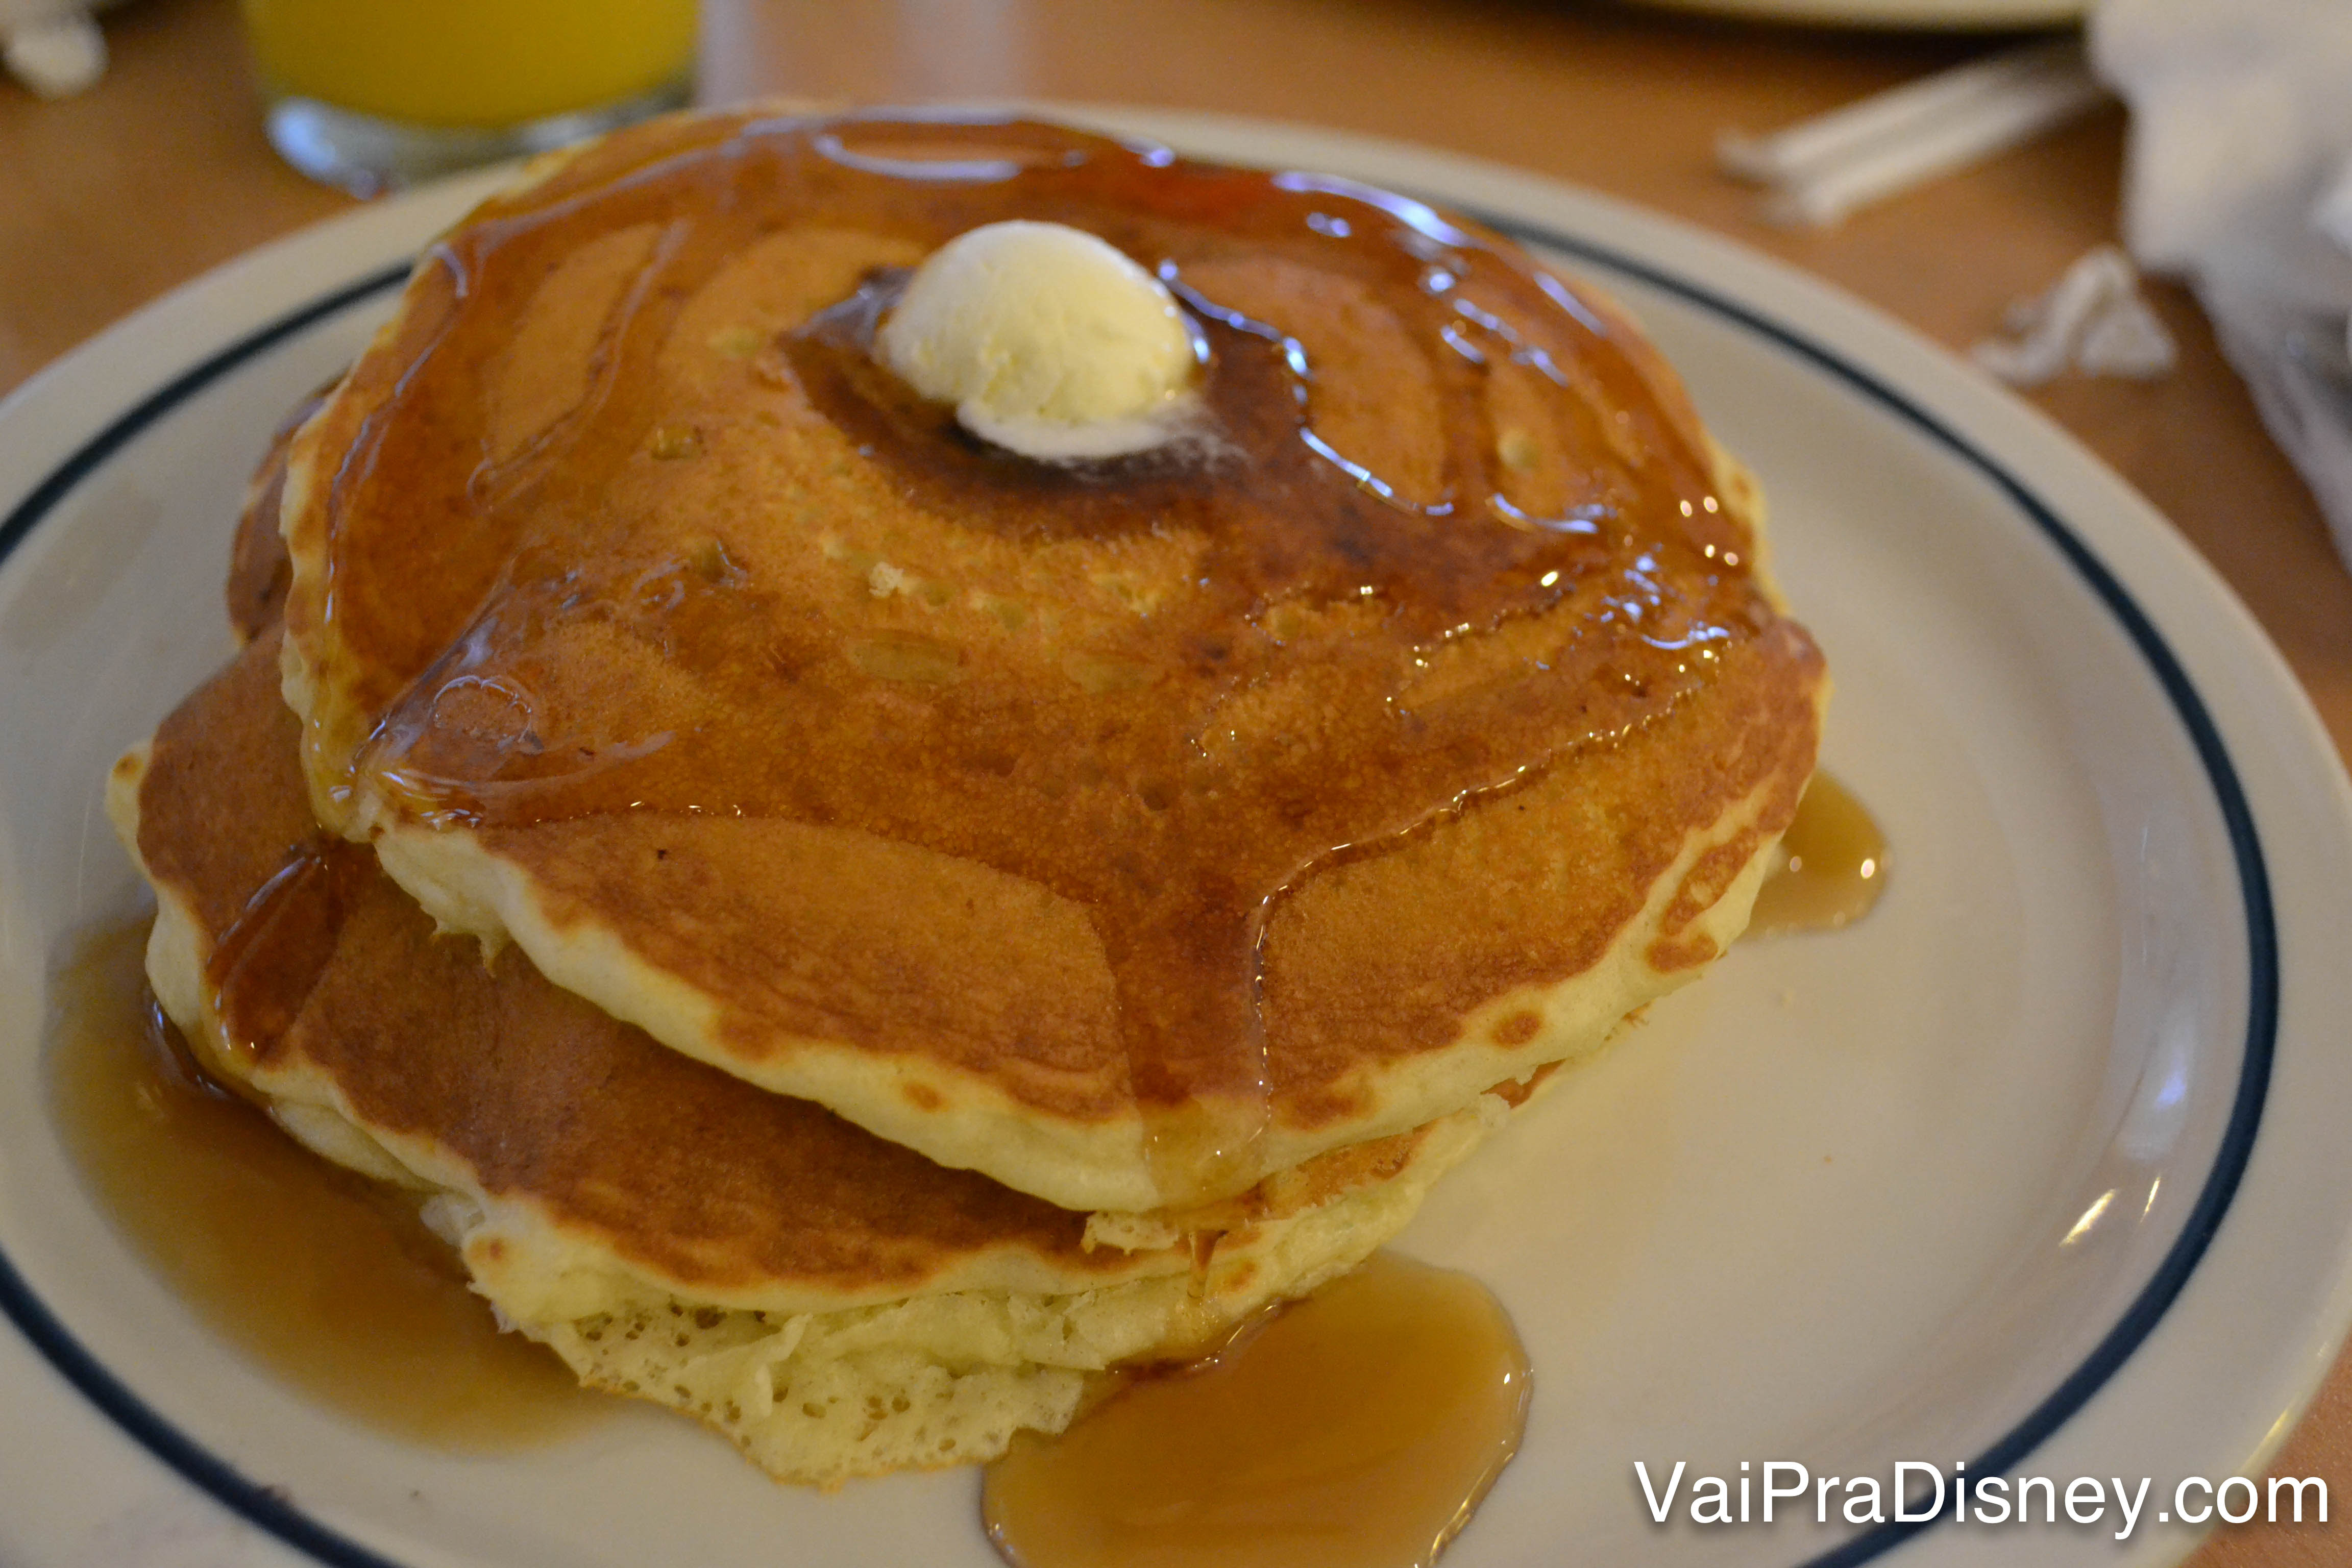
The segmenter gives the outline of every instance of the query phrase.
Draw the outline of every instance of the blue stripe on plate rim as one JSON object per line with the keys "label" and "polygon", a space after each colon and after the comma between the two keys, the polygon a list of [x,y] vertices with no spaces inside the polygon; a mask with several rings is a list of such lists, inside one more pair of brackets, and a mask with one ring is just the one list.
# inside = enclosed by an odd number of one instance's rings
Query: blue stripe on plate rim
{"label": "blue stripe on plate rim", "polygon": [[[2249,965],[2248,1018],[2238,1086],[2220,1148],[2183,1229],[2143,1289],[2084,1360],[2011,1430],[1968,1463],[1973,1473],[2000,1472],[2017,1464],[2074,1415],[2125,1363],[2177,1299],[2223,1220],[2249,1161],[2262,1119],[2275,1045],[2280,981],[2275,918],[2263,857],[2244,790],[2207,708],[2169,646],[2110,570],[2025,484],[1988,453],[1902,392],[1822,344],[1708,288],[1599,242],[1499,215],[1473,214],[1518,241],[1635,279],[1769,342],[1905,420],[1992,483],[2054,545],[2118,624],[2150,668],[2182,723],[2210,783],[2231,849],[2244,905]],[[173,1426],[94,1357],[36,1295],[0,1249],[0,1310],[76,1389],[156,1457],[243,1518],[332,1568],[402,1568],[302,1512],[278,1489],[253,1481]],[[404,262],[327,293],[221,349],[121,414],[60,464],[0,521],[0,563],[79,484],[144,429],[220,377],[299,332],[399,285],[410,271]],[[1852,1568],[1877,1558],[1935,1521],[1881,1524],[1801,1564],[1798,1568]]]}

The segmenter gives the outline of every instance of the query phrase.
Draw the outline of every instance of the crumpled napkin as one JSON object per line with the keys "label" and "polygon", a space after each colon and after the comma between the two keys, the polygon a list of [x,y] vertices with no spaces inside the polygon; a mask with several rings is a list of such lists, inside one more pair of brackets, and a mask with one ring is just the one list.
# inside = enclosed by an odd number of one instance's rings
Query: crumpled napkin
{"label": "crumpled napkin", "polygon": [[1971,352],[1976,363],[1999,378],[2014,385],[2039,386],[2071,368],[2091,374],[2148,380],[2169,373],[2177,360],[2177,344],[2139,291],[2137,271],[2129,258],[2113,246],[2102,245],[2084,255],[2044,295],[2012,305],[2003,323],[2010,336],[1979,342]]}
{"label": "crumpled napkin", "polygon": [[2126,241],[2143,268],[2186,278],[2212,320],[2222,349],[2250,385],[2267,426],[2315,491],[2348,566],[2352,564],[2352,0],[2102,0],[2090,19],[2093,68],[2128,103],[2132,116],[2124,210]]}

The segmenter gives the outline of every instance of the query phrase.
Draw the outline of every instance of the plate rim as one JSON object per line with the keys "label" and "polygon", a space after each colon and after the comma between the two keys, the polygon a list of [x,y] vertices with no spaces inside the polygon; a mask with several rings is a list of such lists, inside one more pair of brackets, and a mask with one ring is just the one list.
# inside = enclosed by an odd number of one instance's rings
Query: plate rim
{"label": "plate rim", "polygon": [[[2160,685],[2191,742],[2221,814],[2237,875],[2249,965],[2245,1035],[2230,1117],[2190,1213],[2146,1285],[2070,1374],[2003,1436],[1965,1462],[1974,1474],[2006,1474],[2074,1416],[2123,1366],[2162,1320],[2200,1264],[2226,1217],[2259,1138],[2277,1038],[2281,973],[2275,915],[2265,858],[2242,783],[2210,713],[2170,645],[2106,564],[2028,484],[1936,415],[1859,364],[1704,285],[1609,246],[1471,207],[1469,214],[1523,244],[1546,247],[1630,275],[1776,343],[1898,416],[1996,486],[2060,552],[2122,629]],[[1798,1568],[1857,1568],[1943,1521],[1940,1514],[1922,1521],[1890,1520],[1801,1563]]]}
{"label": "plate rim", "polygon": [[[2259,1139],[2279,1019],[2279,931],[2257,825],[2228,746],[2177,653],[2109,564],[2020,475],[1899,386],[1903,367],[1861,362],[1726,282],[1705,282],[1675,264],[1642,256],[1662,232],[1698,242],[1701,265],[1727,256],[1796,284],[1808,302],[1826,302],[1893,328],[1948,363],[1950,356],[1871,305],[1720,236],[1561,181],[1423,146],[1270,120],[1085,105],[1037,105],[1035,110],[1148,134],[1155,123],[1346,149],[1356,164],[1412,161],[1517,186],[1503,205],[1522,209],[1569,197],[1605,228],[1623,221],[1631,250],[1452,194],[1433,198],[1518,238],[1641,279],[1797,355],[1926,435],[1993,484],[2059,551],[2154,672],[2207,773],[2238,870],[2249,965],[2247,1036],[2229,1123],[2191,1213],[2147,1285],[2075,1371],[1971,1466],[2011,1466],[2059,1431],[2117,1373],[2184,1289],[2221,1227]],[[305,228],[208,271],[136,311],[42,370],[0,405],[0,440],[27,425],[26,413],[83,370],[123,386],[152,385],[151,378],[102,368],[98,362],[169,324],[216,346],[194,363],[121,409],[23,494],[0,521],[0,564],[28,539],[59,502],[147,426],[223,375],[304,330],[395,287],[409,274],[410,260],[362,271],[334,258],[337,243],[405,234],[412,257],[427,212],[459,211],[504,178],[497,171],[466,176]],[[212,1497],[289,1545],[337,1568],[401,1567],[300,1511],[184,1436],[119,1381],[45,1308],[0,1249],[0,1309],[74,1388],[136,1441]],[[211,295],[258,281],[270,266],[341,280],[226,342],[200,316]],[[2269,658],[2292,714],[2334,764],[2336,799],[2347,801],[2341,764],[2303,692],[2256,622],[2208,565],[2175,536],[2171,540],[2205,588],[2229,601]],[[1802,1568],[1843,1568],[1883,1555],[1926,1527],[1919,1522],[1878,1526],[1803,1562]],[[2011,398],[2076,461],[2138,498],[2067,432]],[[2340,1259],[2331,1305],[2346,1308],[2347,1259]],[[2344,1310],[2317,1324],[2331,1343],[2342,1338]],[[2310,1397],[2325,1362],[2305,1378],[2294,1408]]]}

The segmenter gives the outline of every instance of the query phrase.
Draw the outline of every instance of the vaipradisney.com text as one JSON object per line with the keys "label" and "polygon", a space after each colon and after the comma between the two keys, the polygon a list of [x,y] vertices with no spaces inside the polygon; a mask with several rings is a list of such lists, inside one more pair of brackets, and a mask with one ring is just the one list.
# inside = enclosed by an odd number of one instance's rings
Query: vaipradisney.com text
{"label": "vaipradisney.com text", "polygon": [[[2038,1523],[2110,1527],[2118,1541],[2127,1540],[2147,1516],[2152,1479],[1968,1474],[1964,1463],[1948,1468],[1922,1461],[1897,1461],[1889,1476],[1816,1475],[1796,1460],[1741,1461],[1736,1475],[1692,1475],[1685,1460],[1657,1468],[1639,1459],[1633,1466],[1643,1505],[1655,1525],[1684,1518],[1700,1526],[1764,1523],[1801,1516],[1817,1524],[1872,1525],[1943,1521],[1984,1526]],[[2276,1476],[2263,1483],[2235,1475],[2220,1480],[2186,1477],[2157,1497],[2156,1523],[2326,1522],[2329,1492],[2324,1478]]]}

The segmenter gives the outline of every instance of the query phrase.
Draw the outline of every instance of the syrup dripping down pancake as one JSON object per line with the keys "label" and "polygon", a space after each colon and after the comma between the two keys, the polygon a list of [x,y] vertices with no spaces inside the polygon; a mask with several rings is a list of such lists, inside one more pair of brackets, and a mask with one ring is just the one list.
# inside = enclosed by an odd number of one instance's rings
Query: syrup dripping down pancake
{"label": "syrup dripping down pancake", "polygon": [[779,1478],[804,1481],[992,1458],[1014,1429],[1066,1425],[1089,1376],[1124,1362],[1186,1352],[1269,1300],[1305,1291],[1355,1264],[1407,1220],[1431,1182],[1479,1141],[1504,1102],[1310,1163],[1213,1213],[1124,1220],[1153,1239],[1131,1250],[1088,1243],[1088,1220],[969,1172],[943,1169],[808,1103],[768,1093],[671,1051],[540,977],[518,951],[485,966],[476,942],[442,937],[361,848],[317,835],[296,760],[299,727],[277,697],[275,632],[264,626],[233,665],[198,691],[114,772],[109,807],[160,901],[148,966],[159,997],[215,1078],[261,1102],[288,1131],[341,1164],[417,1190],[505,1321],[553,1346],[591,1385],[658,1400],[711,1422]]}
{"label": "syrup dripping down pancake", "polygon": [[[1665,367],[1626,320],[1498,237],[1404,199],[1321,177],[1228,170],[1057,128],[995,121],[793,120],[752,113],[662,121],[552,162],[436,245],[387,328],[293,446],[281,519],[293,560],[284,680],[319,820],[357,841],[443,926],[521,947],[546,977],[688,1056],[768,1090],[816,1101],[885,1139],[1073,1209],[1140,1210],[1216,1199],[1319,1154],[1421,1126],[1546,1063],[1575,1057],[1729,945],[1811,767],[1825,684],[1820,656],[1760,575],[1757,508]],[[1098,465],[1045,466],[988,448],[894,388],[862,348],[900,272],[959,232],[1014,216],[1085,227],[1167,279],[1203,335],[1212,439]]]}

